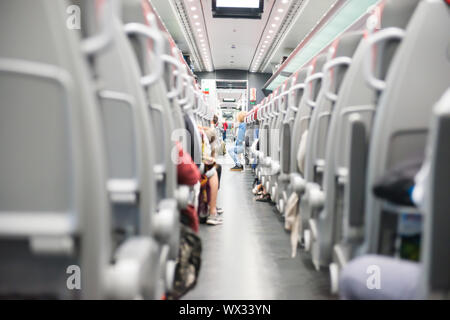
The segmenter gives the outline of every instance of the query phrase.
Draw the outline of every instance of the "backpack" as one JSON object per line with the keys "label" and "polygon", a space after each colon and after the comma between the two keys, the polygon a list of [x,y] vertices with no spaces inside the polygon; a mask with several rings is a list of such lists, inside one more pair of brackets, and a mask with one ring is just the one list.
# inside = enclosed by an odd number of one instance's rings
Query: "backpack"
{"label": "backpack", "polygon": [[175,270],[175,274],[173,288],[167,295],[167,300],[177,300],[179,299],[196,286],[201,265],[201,259],[202,245],[201,240],[197,234],[190,228],[182,224],[180,232],[180,241],[179,252]]}

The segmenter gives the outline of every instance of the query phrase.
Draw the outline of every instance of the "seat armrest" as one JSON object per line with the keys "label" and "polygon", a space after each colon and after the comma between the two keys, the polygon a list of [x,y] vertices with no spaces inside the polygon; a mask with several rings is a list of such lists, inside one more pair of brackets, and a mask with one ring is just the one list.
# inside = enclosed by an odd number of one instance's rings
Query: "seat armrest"
{"label": "seat armrest", "polygon": [[111,299],[128,299],[157,298],[153,296],[155,290],[155,285],[158,275],[158,259],[156,258],[159,254],[158,245],[150,237],[133,237],[126,240],[117,250],[114,257],[115,263],[110,265],[106,273],[105,286],[106,292],[106,296]]}
{"label": "seat armrest", "polygon": [[271,157],[265,157],[262,162],[262,165],[267,168],[270,168],[271,166],[272,161]]}
{"label": "seat armrest", "polygon": [[179,185],[177,189],[175,195],[178,205],[178,209],[182,210],[187,208],[189,204],[191,192],[190,187],[186,185]]}
{"label": "seat armrest", "polygon": [[174,232],[178,232],[177,226],[179,225],[179,219],[178,204],[175,199],[165,199],[160,202],[158,211],[153,217],[152,229],[156,239],[161,243],[166,244],[170,243],[172,236]]}
{"label": "seat armrest", "polygon": [[325,161],[322,159],[317,159],[315,163],[315,171],[318,173],[324,173],[325,169]]}
{"label": "seat armrest", "polygon": [[291,173],[290,178],[290,183],[293,190],[297,193],[301,194],[305,191],[306,187],[306,180],[298,173]]}
{"label": "seat armrest", "polygon": [[281,169],[280,164],[278,161],[272,161],[271,164],[271,171],[272,175],[276,175],[279,174]]}
{"label": "seat armrest", "polygon": [[318,210],[322,209],[325,203],[325,194],[318,184],[314,183],[307,183],[306,186],[304,195],[302,199],[303,202],[311,208],[314,209],[318,209]]}

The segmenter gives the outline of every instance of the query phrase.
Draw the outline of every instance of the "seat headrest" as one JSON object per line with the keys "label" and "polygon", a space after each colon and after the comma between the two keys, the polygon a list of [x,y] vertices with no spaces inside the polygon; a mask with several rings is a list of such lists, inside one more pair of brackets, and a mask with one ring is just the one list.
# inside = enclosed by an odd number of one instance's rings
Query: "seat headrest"
{"label": "seat headrest", "polygon": [[347,33],[341,37],[337,45],[335,57],[353,57],[354,54],[362,38],[364,33],[361,31],[357,31],[355,32],[351,32]]}
{"label": "seat headrest", "polygon": [[296,84],[297,82],[297,84],[304,83],[309,74],[309,68],[304,68],[298,72]]}
{"label": "seat headrest", "polygon": [[406,29],[409,21],[418,5],[421,0],[387,0],[384,7],[382,14],[381,23],[381,28],[397,27],[402,29]]}
{"label": "seat headrest", "polygon": [[329,54],[327,51],[327,53],[323,53],[318,56],[317,57],[314,69],[314,73],[318,72],[322,72],[322,70],[325,64],[327,63]]}
{"label": "seat headrest", "polygon": [[122,18],[124,23],[139,23],[146,24],[146,20],[145,19],[142,5],[141,0],[121,0],[122,6]]}

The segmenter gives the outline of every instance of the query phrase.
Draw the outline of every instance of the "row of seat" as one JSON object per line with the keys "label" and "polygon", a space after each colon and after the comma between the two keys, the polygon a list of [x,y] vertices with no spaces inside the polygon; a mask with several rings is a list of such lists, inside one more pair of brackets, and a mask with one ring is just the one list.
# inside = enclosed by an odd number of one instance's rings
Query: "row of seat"
{"label": "row of seat", "polygon": [[447,129],[450,103],[448,92],[441,102],[441,109],[433,114],[433,107],[450,86],[450,58],[449,54],[450,6],[444,0],[384,0],[374,9],[372,19],[379,16],[379,25],[368,30],[347,32],[277,89],[250,112],[246,120],[250,129],[259,129],[259,151],[253,144],[252,155],[258,162],[257,175],[281,213],[285,214],[286,204],[294,192],[298,197],[297,213],[300,217],[299,231],[302,245],[317,269],[325,267],[330,269],[332,292],[337,293],[340,270],[355,257],[370,253],[392,255],[393,237],[396,231],[397,216],[406,212],[415,212],[414,208],[399,207],[375,197],[372,190],[377,179],[407,159],[423,156],[427,146],[430,150],[434,170],[430,179],[430,202],[423,213],[426,219],[421,257],[424,270],[424,297],[436,293],[448,293],[450,286],[450,257],[447,249],[449,224],[448,212],[450,205],[442,192],[448,190],[449,172],[447,145],[444,137]]}
{"label": "row of seat", "polygon": [[43,297],[69,299],[137,298],[156,299],[171,289],[179,240],[179,211],[187,206],[194,188],[177,184],[177,141],[189,152],[198,165],[201,161],[201,140],[197,126],[209,124],[214,112],[207,104],[177,48],[157,23],[154,13],[148,1],[134,0],[40,0],[36,1],[17,0],[0,2],[0,151],[0,297]]}

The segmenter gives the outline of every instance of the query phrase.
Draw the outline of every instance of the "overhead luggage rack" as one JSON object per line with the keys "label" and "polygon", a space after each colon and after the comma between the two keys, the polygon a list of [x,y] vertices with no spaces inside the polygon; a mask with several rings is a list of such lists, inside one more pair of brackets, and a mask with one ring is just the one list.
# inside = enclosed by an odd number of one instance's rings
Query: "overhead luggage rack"
{"label": "overhead luggage rack", "polygon": [[[264,89],[273,90],[283,83],[287,79],[293,76],[294,73],[309,63],[316,56],[321,52],[325,51],[335,40],[345,32],[362,29],[365,25],[368,17],[377,13],[377,7],[383,0],[338,0],[322,18],[308,35],[304,38],[293,52],[289,56],[286,60],[263,86]],[[377,19],[369,20],[373,22],[376,28]]]}

